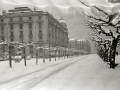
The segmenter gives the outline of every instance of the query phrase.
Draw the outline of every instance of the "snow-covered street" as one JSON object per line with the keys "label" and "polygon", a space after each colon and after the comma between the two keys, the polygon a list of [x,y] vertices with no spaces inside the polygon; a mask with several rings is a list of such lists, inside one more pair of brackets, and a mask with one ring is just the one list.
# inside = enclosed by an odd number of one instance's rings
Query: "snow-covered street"
{"label": "snow-covered street", "polygon": [[[14,63],[13,61],[13,68],[9,68],[9,64],[8,61],[6,61],[0,62],[0,90],[120,90],[120,67],[118,66],[117,65],[116,69],[110,69],[108,65],[101,60],[98,55],[94,54],[89,55],[79,56],[78,57],[62,59],[55,61],[53,58],[51,62],[47,59],[46,58],[46,63],[43,63],[41,58],[40,60],[39,58],[38,65],[35,64],[35,59],[29,60],[27,60],[27,66],[24,66],[24,62],[23,60],[19,63]],[[118,56],[116,62],[120,62],[119,60],[120,56]]]}

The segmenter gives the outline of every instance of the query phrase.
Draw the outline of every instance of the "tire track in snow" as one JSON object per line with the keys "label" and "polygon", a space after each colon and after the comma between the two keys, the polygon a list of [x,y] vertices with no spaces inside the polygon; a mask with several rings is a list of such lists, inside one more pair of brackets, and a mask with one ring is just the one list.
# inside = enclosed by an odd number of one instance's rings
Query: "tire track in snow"
{"label": "tire track in snow", "polygon": [[[22,84],[16,85],[10,88],[8,90],[10,90],[10,89],[13,90],[14,88],[15,90],[19,89],[17,87],[20,87],[19,90],[28,90],[31,89],[38,84],[47,79],[50,77],[64,70],[70,66],[76,63],[79,61],[88,57],[88,56],[87,57],[84,57],[80,59],[77,59],[73,62],[64,65],[64,66],[60,67],[46,74],[46,75],[43,75],[42,76],[40,75],[40,76],[36,77],[24,82]],[[63,64],[64,62],[60,63],[60,64]],[[57,65],[50,66],[52,67]],[[68,62],[67,60],[66,62]],[[57,64],[58,66],[59,64]],[[48,68],[47,68],[48,69]],[[23,85],[23,86],[22,86]],[[21,87],[20,87],[21,86]],[[25,87],[25,88],[24,88]]]}
{"label": "tire track in snow", "polygon": [[[3,81],[5,82],[0,82],[0,85],[11,82],[11,81],[25,77],[34,73],[36,73],[47,69],[51,67],[52,67],[65,63],[78,59],[78,56],[77,58],[66,61],[61,62],[53,65],[48,66],[45,68],[43,68],[39,70],[34,71],[24,75],[20,76],[17,77],[9,80]],[[85,55],[83,58],[86,57]]]}

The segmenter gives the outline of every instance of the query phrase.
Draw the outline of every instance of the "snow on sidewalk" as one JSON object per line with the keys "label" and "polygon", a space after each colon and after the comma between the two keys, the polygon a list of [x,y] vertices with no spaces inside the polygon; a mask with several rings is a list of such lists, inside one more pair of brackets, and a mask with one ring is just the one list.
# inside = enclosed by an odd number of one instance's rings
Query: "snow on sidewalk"
{"label": "snow on sidewalk", "polygon": [[[117,69],[110,69],[108,65],[101,60],[98,55],[94,54],[88,55],[89,57],[86,58],[78,61],[77,63],[73,64],[61,71],[55,74],[54,74],[40,83],[36,83],[38,84],[33,86],[31,90],[120,90],[120,65],[115,68]],[[80,56],[78,57],[71,58],[65,59],[63,59],[55,61],[53,58],[51,61],[51,63],[47,58],[46,63],[42,63],[42,59],[39,59],[38,64],[37,66],[35,63],[35,59],[29,60],[27,60],[27,66],[24,66],[24,59],[23,61],[19,63],[14,63],[13,61],[13,69],[9,68],[9,64],[8,61],[2,62],[0,62],[0,83],[4,83],[5,82],[13,79],[19,77],[23,76],[27,74],[33,73],[36,71],[41,70],[47,67],[61,63],[67,61],[65,62],[72,60],[76,58],[82,58],[86,56]],[[47,73],[51,73],[53,69],[57,70],[56,66],[46,70],[40,73],[42,74]],[[117,58],[116,62],[119,63],[120,63],[120,56],[117,56]],[[59,68],[60,66],[58,65],[57,67]],[[41,78],[38,79],[42,79],[42,76]],[[32,84],[35,82],[31,83]],[[15,90],[17,90],[16,88]]]}
{"label": "snow on sidewalk", "polygon": [[36,72],[50,66],[60,63],[71,60],[75,58],[81,58],[85,56],[78,56],[80,57],[68,58],[65,59],[61,58],[60,60],[57,58],[56,62],[54,58],[52,58],[50,63],[49,59],[45,59],[45,63],[43,63],[43,59],[38,59],[38,65],[36,65],[36,59],[27,60],[26,63],[27,61],[27,66],[24,66],[24,60],[23,60],[19,63],[14,63],[16,62],[12,61],[12,66],[14,67],[10,68],[9,65],[9,61],[4,61],[0,62],[0,84],[6,82],[7,82],[13,79],[19,78],[19,77],[27,75],[35,72],[36,70]]}

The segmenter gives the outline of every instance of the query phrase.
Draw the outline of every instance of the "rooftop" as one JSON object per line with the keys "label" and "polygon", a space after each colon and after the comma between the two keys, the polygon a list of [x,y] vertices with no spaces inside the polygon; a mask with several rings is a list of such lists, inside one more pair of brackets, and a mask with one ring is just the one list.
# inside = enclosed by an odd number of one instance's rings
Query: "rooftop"
{"label": "rooftop", "polygon": [[12,10],[8,10],[8,12],[13,12],[11,13],[16,12],[23,12],[28,11],[32,11],[30,8],[26,7],[16,7]]}

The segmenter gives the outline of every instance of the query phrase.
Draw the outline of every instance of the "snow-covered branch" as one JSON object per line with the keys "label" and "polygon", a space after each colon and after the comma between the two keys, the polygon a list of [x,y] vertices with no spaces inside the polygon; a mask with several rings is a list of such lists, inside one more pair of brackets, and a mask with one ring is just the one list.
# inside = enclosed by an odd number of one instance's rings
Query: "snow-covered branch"
{"label": "snow-covered branch", "polygon": [[104,19],[95,17],[91,15],[88,15],[83,12],[82,12],[84,15],[92,19],[96,20],[103,23],[100,24],[104,23],[103,24],[109,25],[107,24],[109,23],[105,20]]}

